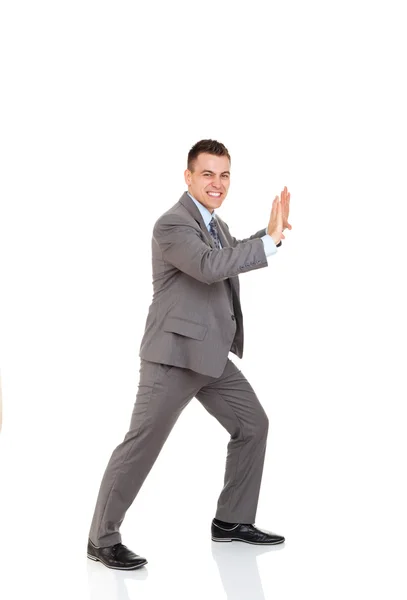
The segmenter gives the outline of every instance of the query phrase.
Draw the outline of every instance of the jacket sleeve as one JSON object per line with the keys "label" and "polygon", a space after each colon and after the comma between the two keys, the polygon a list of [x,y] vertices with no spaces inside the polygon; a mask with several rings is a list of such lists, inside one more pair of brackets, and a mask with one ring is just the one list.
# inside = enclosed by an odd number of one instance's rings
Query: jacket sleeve
{"label": "jacket sleeve", "polygon": [[240,242],[234,247],[227,247],[220,249],[213,249],[203,241],[201,231],[198,225],[187,222],[178,215],[168,214],[160,218],[156,223],[153,230],[153,238],[160,248],[164,260],[185,273],[208,285],[246,272],[268,266],[263,241],[256,236]]}

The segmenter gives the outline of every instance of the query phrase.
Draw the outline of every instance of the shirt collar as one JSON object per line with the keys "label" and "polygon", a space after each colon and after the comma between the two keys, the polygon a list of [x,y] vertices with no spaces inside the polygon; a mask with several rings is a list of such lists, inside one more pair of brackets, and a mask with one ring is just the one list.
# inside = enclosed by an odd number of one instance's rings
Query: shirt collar
{"label": "shirt collar", "polygon": [[202,204],[198,201],[188,192],[187,193],[188,195],[193,201],[199,210],[206,226],[207,227],[208,227],[211,220],[215,215],[215,211],[212,213]]}

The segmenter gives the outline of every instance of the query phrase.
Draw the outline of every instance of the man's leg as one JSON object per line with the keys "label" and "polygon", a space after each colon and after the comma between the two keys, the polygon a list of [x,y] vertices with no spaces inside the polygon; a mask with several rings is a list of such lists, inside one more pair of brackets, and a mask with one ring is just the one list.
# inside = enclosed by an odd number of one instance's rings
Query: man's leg
{"label": "man's leg", "polygon": [[168,366],[141,360],[139,387],[129,430],[121,444],[114,450],[102,480],[90,531],[89,538],[96,547],[107,547],[121,542],[119,529],[127,510],[134,500],[181,412],[208,378],[187,369]]}
{"label": "man's leg", "polygon": [[238,368],[229,359],[221,377],[214,381],[207,383],[196,395],[208,412],[217,418],[230,434],[226,464],[224,487],[219,497],[216,517],[211,524],[212,540],[219,542],[230,542],[234,540],[259,545],[268,545],[281,544],[286,540],[283,536],[256,528],[254,524],[258,501],[265,455],[268,430],[268,419],[253,389]]}
{"label": "man's leg", "polygon": [[221,377],[203,387],[197,394],[197,398],[209,413],[213,415],[228,431],[231,437],[228,445],[224,483],[224,487],[219,497],[216,518],[224,522],[253,524],[255,520],[264,462],[268,429],[268,418],[253,389],[242,373],[229,359]]}

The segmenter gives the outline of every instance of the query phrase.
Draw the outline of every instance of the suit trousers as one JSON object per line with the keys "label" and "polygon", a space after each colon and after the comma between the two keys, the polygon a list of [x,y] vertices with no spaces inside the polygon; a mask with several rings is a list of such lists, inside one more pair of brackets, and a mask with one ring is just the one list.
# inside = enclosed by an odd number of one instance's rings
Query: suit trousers
{"label": "suit trousers", "polygon": [[121,542],[120,527],[127,511],[133,502],[179,416],[191,399],[196,397],[208,412],[220,422],[230,435],[227,451],[224,485],[217,503],[216,519],[233,523],[254,523],[261,483],[268,431],[268,418],[253,389],[240,370],[229,359],[221,376],[216,378],[200,374],[188,369],[141,360],[139,387],[131,419],[130,428],[123,441],[113,452],[102,479],[89,535],[90,539],[96,546],[105,547]]}

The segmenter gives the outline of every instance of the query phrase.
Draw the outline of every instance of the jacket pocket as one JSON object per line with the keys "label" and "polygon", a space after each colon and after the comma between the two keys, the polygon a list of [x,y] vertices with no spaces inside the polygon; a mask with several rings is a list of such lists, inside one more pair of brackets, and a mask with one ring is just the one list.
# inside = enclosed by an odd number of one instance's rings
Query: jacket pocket
{"label": "jacket pocket", "polygon": [[198,340],[203,340],[206,335],[208,327],[204,325],[188,320],[176,317],[167,317],[165,321],[164,320],[163,331],[168,332],[175,333],[180,335]]}

